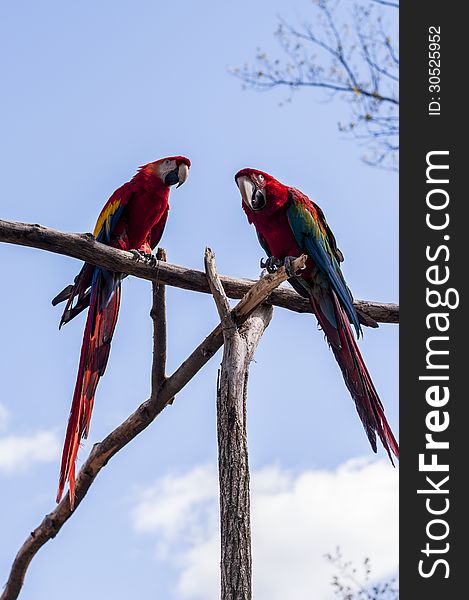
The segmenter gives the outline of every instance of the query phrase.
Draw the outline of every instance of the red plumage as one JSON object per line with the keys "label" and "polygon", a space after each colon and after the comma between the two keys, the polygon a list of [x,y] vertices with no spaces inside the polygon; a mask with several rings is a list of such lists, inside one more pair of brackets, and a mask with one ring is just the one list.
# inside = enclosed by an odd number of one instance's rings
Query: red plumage
{"label": "red plumage", "polygon": [[360,319],[353,306],[353,298],[340,269],[343,256],[321,209],[299,190],[285,186],[267,173],[253,169],[243,169],[236,174],[235,178],[243,199],[243,208],[250,223],[254,224],[261,244],[269,257],[283,260],[287,257],[297,257],[304,253],[308,254],[307,266],[298,276],[290,278],[290,282],[299,293],[309,299],[314,312],[338,363],[372,447],[376,453],[376,434],[378,435],[392,462],[391,452],[399,458],[399,448],[384,414],[384,409],[360,352],[352,331],[350,322],[355,328],[358,336],[361,332]]}
{"label": "red plumage", "polygon": [[[61,499],[66,481],[69,480],[70,504],[73,510],[75,497],[75,463],[81,439],[88,435],[95,394],[99,379],[104,373],[108,360],[111,342],[118,317],[122,275],[85,263],[72,285],[66,287],[53,301],[54,305],[66,300],[66,306],[60,322],[60,327],[89,306],[84,333],[76,382],[63,450],[57,498],[57,503]],[[181,185],[187,177],[190,161],[184,157],[178,156],[161,159],[142,167],[134,177],[114,192],[100,213],[94,232],[96,239],[105,244],[124,250],[137,250],[146,254],[156,247],[162,235],[169,211],[169,196],[170,186],[176,184]]]}
{"label": "red plumage", "polygon": [[353,334],[349,321],[334,292],[330,291],[333,299],[338,328],[334,329],[322,312],[318,304],[312,296],[310,299],[313,310],[321,327],[326,335],[327,339],[341,370],[348,389],[353,399],[359,416],[374,452],[377,452],[376,437],[377,433],[392,463],[391,451],[399,459],[399,447],[385,416],[384,409]]}

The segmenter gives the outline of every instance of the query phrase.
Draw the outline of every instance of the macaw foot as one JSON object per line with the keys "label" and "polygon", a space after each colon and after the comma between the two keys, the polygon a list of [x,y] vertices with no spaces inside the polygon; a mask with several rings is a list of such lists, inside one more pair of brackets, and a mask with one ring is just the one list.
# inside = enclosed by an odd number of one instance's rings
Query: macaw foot
{"label": "macaw foot", "polygon": [[158,260],[157,259],[152,253],[147,253],[134,249],[130,250],[130,251],[134,256],[137,261],[139,261],[143,262],[148,265],[154,267],[158,264]]}
{"label": "macaw foot", "polygon": [[135,249],[131,249],[130,252],[134,257],[136,261],[141,262],[145,260],[144,253],[143,253],[140,251]]}
{"label": "macaw foot", "polygon": [[296,258],[292,256],[288,256],[282,259],[272,256],[265,260],[261,260],[260,264],[261,268],[265,268],[269,273],[273,273],[277,271],[280,267],[284,266],[287,274],[289,278],[296,277],[296,272],[292,265]]}
{"label": "macaw foot", "polygon": [[283,265],[283,261],[277,257],[271,256],[266,259],[267,260],[261,259],[260,263],[260,267],[263,269],[265,268],[268,272],[269,273],[274,273]]}
{"label": "macaw foot", "polygon": [[290,256],[286,256],[283,261],[283,265],[288,276],[291,278],[296,276],[296,272],[293,266],[293,261],[295,261],[297,257]]}

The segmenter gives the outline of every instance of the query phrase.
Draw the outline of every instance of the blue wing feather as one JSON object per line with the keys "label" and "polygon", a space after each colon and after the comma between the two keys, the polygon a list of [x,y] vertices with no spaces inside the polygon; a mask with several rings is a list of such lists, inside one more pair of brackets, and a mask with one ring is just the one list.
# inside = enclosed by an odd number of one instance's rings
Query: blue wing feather
{"label": "blue wing feather", "polygon": [[[287,209],[288,220],[296,241],[300,248],[306,251],[322,274],[328,280],[338,297],[359,336],[361,332],[361,328],[357,314],[353,305],[353,299],[343,277],[340,267],[338,257],[342,258],[335,245],[335,241],[332,234],[328,235],[329,229],[326,222],[320,223],[316,220],[312,210],[309,210],[305,200],[311,201],[305,197],[300,203],[295,197],[295,191],[291,190],[290,199]],[[328,319],[332,322],[333,313],[326,307]],[[323,213],[316,211],[321,218]]]}
{"label": "blue wing feather", "polygon": [[110,243],[112,233],[116,225],[119,220],[126,205],[120,205],[115,212],[106,219],[101,229],[96,237],[96,240],[102,243]]}

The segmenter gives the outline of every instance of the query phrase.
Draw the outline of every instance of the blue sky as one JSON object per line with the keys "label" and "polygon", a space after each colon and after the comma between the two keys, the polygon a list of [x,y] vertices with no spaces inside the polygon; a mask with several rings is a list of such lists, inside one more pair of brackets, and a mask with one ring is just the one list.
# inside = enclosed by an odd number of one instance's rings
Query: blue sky
{"label": "blue sky", "polygon": [[[226,2],[181,0],[177,3],[104,1],[72,3],[19,1],[0,7],[0,48],[2,59],[2,127],[0,148],[3,190],[0,198],[1,218],[38,223],[69,231],[91,231],[100,209],[114,189],[132,176],[138,166],[166,155],[185,154],[193,164],[187,184],[171,193],[171,212],[162,243],[171,262],[202,269],[205,245],[215,250],[220,273],[257,278],[262,252],[244,214],[232,175],[243,166],[258,167],[299,188],[322,206],[346,259],[343,271],[356,298],[398,302],[398,245],[397,175],[367,167],[359,159],[363,149],[339,136],[336,128],[344,109],[340,104],[318,103],[307,89],[280,108],[287,92],[257,93],[245,90],[226,70],[252,58],[258,45],[275,50],[274,32],[278,14],[294,21],[310,14],[310,2],[273,0]],[[189,547],[197,550],[200,539],[171,538],[171,551],[182,560],[170,562],[156,551],[158,534],[142,535],[133,518],[144,495],[169,477],[186,484],[197,469],[216,464],[215,389],[218,354],[156,422],[108,465],[73,519],[36,557],[27,576],[23,598],[56,600],[66,592],[70,600],[82,597],[83,580],[96,597],[158,597],[170,599],[205,597],[194,585],[180,586]],[[2,338],[0,417],[0,581],[4,581],[13,557],[26,535],[53,508],[59,463],[58,452],[67,420],[76,372],[84,319],[78,319],[58,333],[59,310],[51,307],[50,300],[81,268],[76,260],[29,249],[4,245],[0,246]],[[251,368],[248,429],[251,467],[257,474],[273,467],[293,485],[306,473],[338,473],[347,461],[372,454],[340,373],[311,315],[299,315],[277,309]],[[100,440],[148,396],[151,355],[150,284],[129,277],[124,281],[122,306],[107,372],[98,389],[89,440],[79,454],[79,465],[94,442]],[[168,289],[169,369],[170,373],[217,323],[217,313],[210,296]],[[366,330],[360,345],[396,434],[398,417],[397,326],[383,325],[377,330]],[[392,492],[391,507],[396,503],[393,469],[378,461]],[[323,554],[342,542],[338,531],[332,546],[317,549]],[[344,495],[345,513],[353,499]]]}

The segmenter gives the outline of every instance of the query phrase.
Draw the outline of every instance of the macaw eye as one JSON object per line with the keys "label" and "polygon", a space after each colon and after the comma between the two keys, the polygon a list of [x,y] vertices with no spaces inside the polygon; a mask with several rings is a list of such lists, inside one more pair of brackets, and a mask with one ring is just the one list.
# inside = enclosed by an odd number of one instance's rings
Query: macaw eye
{"label": "macaw eye", "polygon": [[262,174],[258,174],[260,175],[258,177],[260,182],[264,182],[265,178]]}
{"label": "macaw eye", "polygon": [[170,160],[166,159],[165,162],[166,165],[169,165],[170,164]]}

